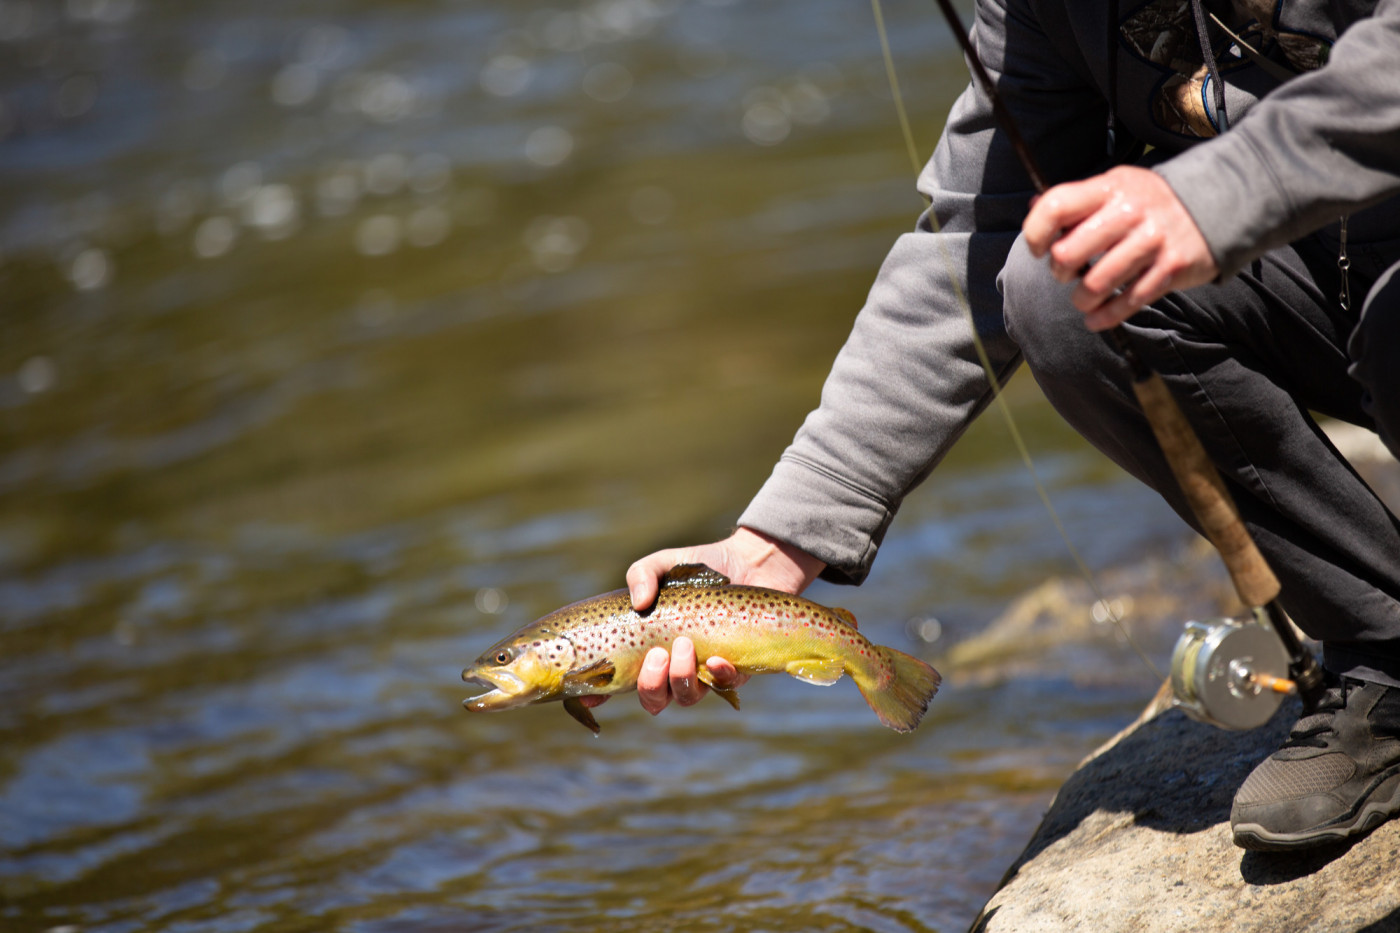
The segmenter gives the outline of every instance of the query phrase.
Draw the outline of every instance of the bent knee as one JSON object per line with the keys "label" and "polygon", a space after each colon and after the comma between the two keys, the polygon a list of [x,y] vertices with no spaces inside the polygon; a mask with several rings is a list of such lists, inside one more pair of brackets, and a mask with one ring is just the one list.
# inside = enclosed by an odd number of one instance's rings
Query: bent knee
{"label": "bent knee", "polygon": [[1074,366],[1082,362],[1081,345],[1093,337],[1084,325],[1083,316],[1073,305],[1070,299],[1074,284],[1057,282],[1050,273],[1048,261],[1033,256],[1022,237],[1017,237],[998,279],[998,286],[1002,294],[1004,320],[1007,333],[1016,342],[1032,371],[1052,371],[1066,365]]}
{"label": "bent knee", "polygon": [[1395,347],[1400,344],[1400,264],[1396,264],[1385,271],[1368,294],[1348,349],[1356,365],[1352,372],[1370,387],[1380,388],[1371,384],[1383,384],[1384,388],[1392,389],[1400,383],[1400,376],[1393,365]]}
{"label": "bent knee", "polygon": [[1368,295],[1358,324],[1351,337],[1348,349],[1353,359],[1349,372],[1364,388],[1362,407],[1374,418],[1376,430],[1395,456],[1400,457],[1400,367],[1394,366],[1395,348],[1400,345],[1400,262],[1389,268],[1378,280]]}

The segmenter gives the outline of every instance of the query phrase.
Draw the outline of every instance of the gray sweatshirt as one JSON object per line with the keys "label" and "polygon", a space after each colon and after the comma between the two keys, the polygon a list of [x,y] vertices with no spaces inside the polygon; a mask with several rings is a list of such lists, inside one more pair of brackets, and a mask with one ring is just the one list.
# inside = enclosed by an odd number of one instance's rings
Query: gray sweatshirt
{"label": "gray sweatshirt", "polygon": [[[1349,240],[1371,243],[1400,261],[1400,199],[1386,200],[1400,191],[1400,0],[1349,2],[1345,0],[1240,0],[1216,12],[1258,56],[1237,58],[1229,51],[1236,39],[1212,30],[1228,120],[1224,134],[1187,0],[1124,1],[1110,47],[1108,0],[978,0],[974,31],[978,52],[1049,184],[1088,177],[1151,147],[1152,160],[1198,223],[1225,277],[1270,249],[1310,234],[1350,212]],[[975,84],[956,100],[936,150],[918,182],[931,204],[913,231],[896,240],[823,387],[820,407],[811,413],[738,523],[799,546],[827,563],[826,580],[857,584],[867,575],[886,530],[905,495],[923,480],[992,397],[958,294],[965,295],[998,377],[1010,376],[1021,356],[1005,333],[996,278],[1025,216],[1033,187]],[[1116,157],[1106,151],[1110,96],[1116,106]]]}

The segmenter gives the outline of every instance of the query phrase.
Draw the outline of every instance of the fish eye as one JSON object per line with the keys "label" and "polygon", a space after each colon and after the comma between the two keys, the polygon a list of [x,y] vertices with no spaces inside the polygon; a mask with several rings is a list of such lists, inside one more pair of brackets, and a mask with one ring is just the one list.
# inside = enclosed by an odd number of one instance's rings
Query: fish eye
{"label": "fish eye", "polygon": [[495,662],[503,665],[509,662],[512,656],[510,651],[506,650],[500,650],[494,657]]}

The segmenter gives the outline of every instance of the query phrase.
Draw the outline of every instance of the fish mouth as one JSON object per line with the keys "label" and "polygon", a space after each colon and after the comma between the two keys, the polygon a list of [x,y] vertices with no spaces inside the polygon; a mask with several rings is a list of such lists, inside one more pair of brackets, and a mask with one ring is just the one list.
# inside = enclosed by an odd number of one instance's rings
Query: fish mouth
{"label": "fish mouth", "polygon": [[528,704],[539,693],[518,676],[506,670],[480,670],[469,668],[462,672],[462,678],[465,682],[493,688],[486,693],[463,700],[463,706],[472,711],[486,711],[506,709]]}

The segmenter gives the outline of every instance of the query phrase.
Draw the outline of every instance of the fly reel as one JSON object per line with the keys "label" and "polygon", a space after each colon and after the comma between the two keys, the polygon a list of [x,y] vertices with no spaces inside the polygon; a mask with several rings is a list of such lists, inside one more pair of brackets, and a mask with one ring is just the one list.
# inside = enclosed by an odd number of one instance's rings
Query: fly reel
{"label": "fly reel", "polygon": [[1269,721],[1287,694],[1298,692],[1295,683],[1289,679],[1290,658],[1279,636],[1266,621],[1257,618],[1242,620],[1222,618],[1188,622],[1172,653],[1171,678],[1175,705],[1195,719],[1229,730],[1252,729]]}

